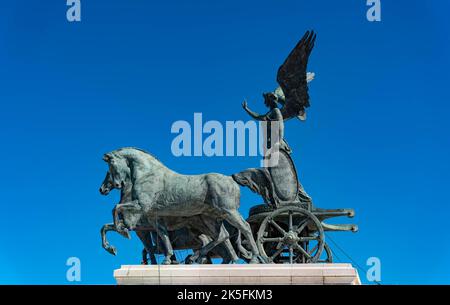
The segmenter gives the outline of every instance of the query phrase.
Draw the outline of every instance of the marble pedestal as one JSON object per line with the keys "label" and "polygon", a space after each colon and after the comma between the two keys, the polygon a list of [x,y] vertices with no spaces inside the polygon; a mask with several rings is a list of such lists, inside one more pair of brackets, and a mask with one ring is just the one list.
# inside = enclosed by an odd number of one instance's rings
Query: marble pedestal
{"label": "marble pedestal", "polygon": [[349,264],[296,264],[292,265],[286,264],[257,264],[253,265],[243,264],[239,264],[223,265],[218,264],[214,265],[124,265],[113,272],[118,285],[307,285],[311,284],[316,285],[327,285],[331,284],[344,285],[360,285],[361,283],[356,269]]}

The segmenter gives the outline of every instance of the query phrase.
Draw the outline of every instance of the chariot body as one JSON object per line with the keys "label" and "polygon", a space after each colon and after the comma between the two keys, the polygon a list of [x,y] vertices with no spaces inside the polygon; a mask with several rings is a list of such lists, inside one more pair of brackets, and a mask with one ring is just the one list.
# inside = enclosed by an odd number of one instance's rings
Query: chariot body
{"label": "chariot body", "polygon": [[[324,209],[316,208],[298,180],[296,169],[289,153],[283,150],[279,150],[279,165],[265,169],[260,169],[266,177],[267,188],[274,192],[268,197],[274,201],[254,206],[250,209],[247,221],[250,225],[261,255],[268,263],[316,263],[320,262],[331,263],[333,259],[332,252],[325,240],[325,231],[349,231],[356,232],[358,229],[356,225],[340,224],[328,224],[323,221],[331,218],[341,216],[354,217],[354,209]],[[238,180],[245,185],[249,185],[249,180]],[[245,171],[238,176],[248,176]],[[261,189],[255,189],[258,193]]]}

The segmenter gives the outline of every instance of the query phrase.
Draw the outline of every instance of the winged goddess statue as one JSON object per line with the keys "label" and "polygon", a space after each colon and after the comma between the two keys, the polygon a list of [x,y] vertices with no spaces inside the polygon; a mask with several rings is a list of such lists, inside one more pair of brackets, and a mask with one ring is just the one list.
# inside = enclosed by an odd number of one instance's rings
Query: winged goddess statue
{"label": "winged goddess statue", "polygon": [[[288,120],[295,117],[303,121],[306,120],[306,108],[310,106],[308,90],[308,83],[314,79],[315,74],[306,71],[308,60],[315,43],[316,35],[313,31],[307,31],[288,56],[282,65],[278,68],[277,79],[279,86],[274,92],[263,93],[264,103],[270,110],[265,114],[261,115],[249,109],[245,100],[242,105],[245,111],[254,119],[260,121],[268,121],[267,128],[266,143],[265,147],[270,148],[278,141],[281,148],[289,152],[290,148],[284,138],[284,121]],[[275,126],[278,140],[271,144],[271,135],[275,134],[270,129]],[[283,108],[278,108],[278,102]]]}

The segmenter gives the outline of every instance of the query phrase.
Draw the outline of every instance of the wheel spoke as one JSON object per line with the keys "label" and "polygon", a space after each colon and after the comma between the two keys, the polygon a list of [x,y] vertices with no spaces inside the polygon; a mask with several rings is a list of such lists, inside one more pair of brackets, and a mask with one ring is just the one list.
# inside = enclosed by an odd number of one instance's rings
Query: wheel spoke
{"label": "wheel spoke", "polygon": [[281,254],[284,249],[282,248],[284,247],[279,247],[281,248],[277,250],[270,258],[272,260],[276,258],[279,254]]}
{"label": "wheel spoke", "polygon": [[310,241],[317,240],[320,238],[316,236],[317,237],[311,236],[307,236],[309,237],[299,237],[299,241],[305,242],[306,241]]}
{"label": "wheel spoke", "polygon": [[285,230],[278,225],[273,219],[270,219],[269,222],[271,224],[282,234],[283,234],[283,236],[286,234]]}
{"label": "wheel spoke", "polygon": [[291,244],[289,247],[289,258],[290,264],[293,264],[293,257],[294,259],[293,255],[294,257],[293,247]]}
{"label": "wheel spoke", "polygon": [[317,248],[318,248],[318,244],[314,246],[313,249],[312,249],[308,252],[312,255]]}
{"label": "wheel spoke", "polygon": [[307,226],[309,220],[308,218],[304,220],[301,225],[297,228],[296,233],[299,234],[303,231],[306,226]]}
{"label": "wheel spoke", "polygon": [[293,215],[291,209],[289,212],[289,231],[293,231]]}
{"label": "wheel spoke", "polygon": [[301,252],[302,252],[302,254],[306,256],[309,260],[311,257],[311,255],[303,249],[300,245],[296,244],[292,245]]}
{"label": "wheel spoke", "polygon": [[261,238],[260,239],[262,243],[271,242],[280,242],[284,239],[282,237],[268,238],[263,237]]}

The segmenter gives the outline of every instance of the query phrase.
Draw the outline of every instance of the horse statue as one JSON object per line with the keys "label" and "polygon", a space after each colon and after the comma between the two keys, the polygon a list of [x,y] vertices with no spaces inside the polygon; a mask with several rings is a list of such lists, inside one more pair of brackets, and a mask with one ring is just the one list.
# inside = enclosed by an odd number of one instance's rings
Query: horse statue
{"label": "horse statue", "polygon": [[[238,212],[240,195],[239,187],[232,177],[214,173],[198,175],[181,175],[171,170],[150,154],[142,150],[128,147],[119,149],[106,154],[103,159],[108,163],[110,179],[114,188],[120,189],[122,194],[127,193],[127,196],[122,196],[121,201],[113,210],[114,223],[104,229],[114,230],[125,236],[129,235],[128,230],[139,230],[139,225],[142,220],[156,231],[165,248],[165,255],[164,264],[170,264],[173,250],[169,234],[169,227],[174,224],[166,220],[181,219],[188,220],[199,216],[210,221],[203,221],[204,226],[209,228],[207,234],[211,239],[192,259],[196,261],[207,254],[217,246],[223,243],[227,244],[227,248],[230,252],[229,235],[224,225],[224,221],[237,229],[247,241],[251,255],[249,263],[259,263],[259,253],[250,226]],[[119,215],[126,215],[122,222]],[[107,250],[109,245],[104,241],[104,245]]]}
{"label": "horse statue", "polygon": [[[203,232],[209,232],[210,225],[205,225],[205,221],[213,221],[203,216],[195,216],[193,217],[166,217],[160,220],[166,224],[169,230],[170,239],[176,249],[192,249],[195,253],[212,240],[210,237]],[[120,227],[124,227],[123,231],[119,232],[113,222],[105,225],[101,228],[102,245],[105,250],[116,256],[116,250],[114,246],[109,245],[105,235],[109,231],[113,231],[121,233],[124,237],[131,238],[125,224],[134,223],[135,231],[144,246],[142,253],[142,264],[148,264],[148,257],[152,264],[157,264],[155,254],[161,252],[160,242],[156,234],[156,229],[151,226],[142,214],[137,217],[128,213],[118,215],[121,217]],[[236,249],[244,259],[248,259],[248,251],[241,245],[239,232],[233,232],[233,245],[226,241],[216,247],[204,258],[199,256],[198,262],[210,263],[212,258],[223,258],[222,264],[235,262],[239,259],[234,249]],[[99,191],[103,195],[107,195],[115,188],[112,180],[111,175],[108,171]],[[130,201],[131,195],[131,183],[125,183],[121,190],[121,196],[120,203]],[[193,263],[196,256],[192,255],[185,259],[185,263]],[[178,263],[175,256],[171,256],[172,263]],[[228,224],[227,231],[232,230]],[[114,207],[113,216],[116,212]]]}

